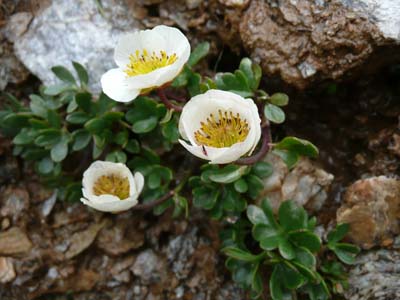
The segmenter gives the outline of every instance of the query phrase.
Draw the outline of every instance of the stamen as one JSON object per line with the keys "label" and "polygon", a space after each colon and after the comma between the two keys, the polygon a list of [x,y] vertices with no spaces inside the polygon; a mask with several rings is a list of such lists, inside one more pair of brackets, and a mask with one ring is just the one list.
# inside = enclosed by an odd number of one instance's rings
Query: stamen
{"label": "stamen", "polygon": [[93,188],[93,192],[96,196],[105,195],[112,195],[117,196],[121,201],[129,197],[130,184],[128,178],[124,177],[114,174],[109,175],[104,175],[98,178],[94,184]]}
{"label": "stamen", "polygon": [[207,122],[200,122],[201,126],[199,130],[194,133],[196,141],[199,145],[220,148],[225,147],[229,147],[236,143],[243,142],[246,138],[249,132],[249,126],[246,119],[241,119],[239,114],[234,115],[231,111],[226,111],[218,110],[218,118],[215,117],[214,114],[210,114],[206,121]]}
{"label": "stamen", "polygon": [[174,52],[172,55],[167,55],[166,51],[161,50],[158,55],[154,50],[150,55],[147,50],[143,49],[141,54],[139,50],[135,50],[135,54],[131,54],[129,57],[130,62],[127,64],[127,68],[123,71],[129,76],[134,76],[146,74],[163,67],[173,64],[178,58]]}

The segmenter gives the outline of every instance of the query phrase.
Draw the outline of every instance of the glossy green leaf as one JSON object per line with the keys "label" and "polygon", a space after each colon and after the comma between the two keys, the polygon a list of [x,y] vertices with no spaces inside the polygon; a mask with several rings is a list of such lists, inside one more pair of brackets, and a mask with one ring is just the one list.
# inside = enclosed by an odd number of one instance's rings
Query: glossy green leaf
{"label": "glossy green leaf", "polygon": [[288,104],[289,100],[289,96],[283,93],[275,93],[269,98],[269,102],[277,106],[285,106]]}
{"label": "glossy green leaf", "polygon": [[342,224],[338,224],[335,229],[328,233],[328,237],[327,235],[328,241],[330,243],[334,243],[338,242],[343,239],[348,232],[350,228],[349,224],[344,223]]}
{"label": "glossy green leaf", "polygon": [[298,206],[292,201],[284,201],[281,205],[278,212],[279,220],[280,223],[285,230],[288,231],[303,229],[307,228],[307,221],[308,217],[303,207]]}
{"label": "glossy green leaf", "polygon": [[238,179],[238,180],[234,182],[234,189],[239,193],[243,193],[247,192],[248,188],[248,186],[247,182],[243,179]]}
{"label": "glossy green leaf", "polygon": [[225,253],[226,255],[238,260],[249,262],[255,262],[260,260],[263,256],[262,254],[260,255],[254,255],[247,251],[240,249],[236,247],[227,247],[221,250],[221,251]]}
{"label": "glossy green leaf", "polygon": [[273,168],[271,164],[267,162],[256,162],[252,167],[252,172],[257,176],[263,178],[265,178],[273,174]]}
{"label": "glossy green leaf", "polygon": [[51,173],[54,167],[54,162],[48,157],[46,157],[39,161],[38,166],[38,170],[40,173],[45,175]]}
{"label": "glossy green leaf", "polygon": [[318,148],[308,141],[294,137],[286,137],[280,142],[275,145],[275,149],[286,150],[288,150],[297,154],[314,158],[318,156],[319,153]]}
{"label": "glossy green leaf", "polygon": [[90,113],[92,105],[92,96],[90,93],[86,92],[81,92],[83,93],[77,93],[75,96],[75,100],[77,104],[84,112],[89,113]]}
{"label": "glossy green leaf", "polygon": [[293,245],[287,240],[283,238],[279,241],[278,249],[282,257],[289,260],[294,259],[296,254]]}
{"label": "glossy green leaf", "polygon": [[203,58],[208,54],[210,48],[210,44],[207,42],[201,42],[203,43],[198,44],[195,48],[191,53],[189,59],[187,63],[191,67],[195,65]]}
{"label": "glossy green leaf", "polygon": [[149,117],[149,118],[134,122],[132,126],[132,128],[133,132],[138,133],[146,133],[151,131],[157,126],[158,122],[158,118],[155,116],[154,116]]}
{"label": "glossy green leaf", "polygon": [[77,111],[79,112],[74,112],[68,115],[67,114],[66,121],[72,124],[83,124],[87,122],[90,118],[85,112]]}
{"label": "glossy green leaf", "polygon": [[264,116],[270,121],[274,123],[279,124],[283,123],[285,120],[285,114],[283,110],[279,107],[275,105],[271,104],[266,104],[264,107]]}
{"label": "glossy green leaf", "polygon": [[221,169],[219,169],[215,171],[210,174],[209,179],[214,182],[221,183],[225,183],[225,184],[234,182],[239,179],[240,179],[242,175],[246,172],[248,167],[246,166],[227,165]]}
{"label": "glossy green leaf", "polygon": [[78,151],[84,149],[89,143],[91,139],[91,135],[90,134],[87,130],[83,129],[82,129],[75,131],[73,134],[74,144],[73,142],[72,149],[74,151]]}
{"label": "glossy green leaf", "polygon": [[89,81],[89,77],[87,72],[84,66],[77,62],[73,61],[72,63],[75,70],[82,85],[87,85]]}
{"label": "glossy green leaf", "polygon": [[303,247],[306,248],[312,252],[318,252],[320,249],[321,245],[321,241],[319,237],[315,234],[307,230],[303,230],[299,231],[289,232],[289,237],[290,241],[299,247]]}
{"label": "glossy green leaf", "polygon": [[52,72],[61,80],[68,83],[72,84],[76,84],[75,79],[74,77],[69,70],[62,66],[54,66],[56,67],[51,68]]}
{"label": "glossy green leaf", "polygon": [[51,155],[51,159],[55,162],[59,162],[63,161],[66,157],[68,153],[68,141],[66,137],[64,135],[59,142],[52,148],[50,153]]}

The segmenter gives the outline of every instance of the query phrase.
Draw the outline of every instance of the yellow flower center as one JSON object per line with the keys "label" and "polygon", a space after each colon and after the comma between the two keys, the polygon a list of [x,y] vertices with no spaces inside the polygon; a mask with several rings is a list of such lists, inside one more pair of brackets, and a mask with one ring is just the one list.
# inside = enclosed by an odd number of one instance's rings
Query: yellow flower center
{"label": "yellow flower center", "polygon": [[127,65],[127,69],[123,71],[130,77],[149,73],[157,69],[173,64],[178,58],[176,54],[168,55],[165,51],[161,50],[158,55],[154,50],[151,55],[146,49],[143,49],[141,54],[139,50],[136,50],[135,54],[131,54],[129,57],[130,62]]}
{"label": "yellow flower center", "polygon": [[249,126],[246,119],[241,119],[238,113],[235,115],[231,112],[224,111],[223,113],[220,109],[218,112],[218,120],[212,113],[206,120],[206,122],[200,122],[201,126],[199,130],[195,132],[195,138],[198,144],[201,145],[219,148],[225,147],[229,147],[236,143],[243,142],[246,138],[249,132]]}
{"label": "yellow flower center", "polygon": [[96,196],[105,195],[112,195],[117,196],[121,201],[129,197],[130,187],[128,178],[124,177],[114,174],[109,175],[104,175],[98,178],[94,184],[93,188],[93,192]]}

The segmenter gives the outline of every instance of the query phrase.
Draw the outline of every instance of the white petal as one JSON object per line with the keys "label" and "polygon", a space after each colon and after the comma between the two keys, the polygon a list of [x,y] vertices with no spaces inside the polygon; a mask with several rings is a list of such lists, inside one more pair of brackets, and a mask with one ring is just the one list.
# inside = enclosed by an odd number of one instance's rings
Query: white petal
{"label": "white petal", "polygon": [[120,102],[129,102],[135,99],[140,93],[140,89],[135,88],[129,81],[126,74],[120,69],[116,68],[117,69],[112,69],[106,72],[101,78],[101,83],[103,92],[109,97],[114,100]]}
{"label": "white petal", "polygon": [[136,185],[136,190],[137,194],[140,194],[142,192],[144,185],[144,179],[143,175],[139,172],[136,172],[134,176],[134,178]]}
{"label": "white petal", "polygon": [[112,199],[113,196],[109,195],[103,195],[98,197],[98,199],[94,200],[89,200],[81,197],[81,201],[85,204],[97,210],[105,212],[118,212],[123,211],[129,209],[134,206],[138,203],[136,195],[125,200],[120,200],[116,197],[113,197],[117,199]]}
{"label": "white petal", "polygon": [[190,54],[190,44],[187,38],[180,30],[176,28],[163,25],[160,25],[153,28],[153,31],[157,33],[164,38],[165,42],[165,51],[169,54],[175,53],[183,62],[183,64],[186,63],[189,58]]}
{"label": "white petal", "polygon": [[159,53],[160,50],[164,50],[166,47],[165,39],[160,34],[153,30],[148,29],[126,34],[120,37],[114,52],[114,59],[116,63],[120,68],[124,70],[129,62],[129,57],[131,54],[135,54],[136,50],[140,50],[140,54],[145,49],[150,53],[154,52]]}

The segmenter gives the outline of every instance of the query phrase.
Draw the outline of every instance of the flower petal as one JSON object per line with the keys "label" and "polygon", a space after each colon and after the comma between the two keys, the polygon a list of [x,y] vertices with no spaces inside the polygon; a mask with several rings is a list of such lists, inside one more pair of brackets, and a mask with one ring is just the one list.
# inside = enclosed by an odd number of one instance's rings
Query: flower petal
{"label": "flower petal", "polygon": [[[129,209],[134,206],[138,203],[136,195],[125,200],[119,200],[118,197],[113,196],[109,195],[103,195],[98,197],[94,200],[90,200],[83,198],[81,198],[81,202],[97,210],[105,212],[118,212],[123,211]],[[113,197],[114,199],[110,198]]]}
{"label": "flower petal", "polygon": [[166,46],[165,38],[155,31],[151,29],[137,31],[136,32],[125,34],[120,37],[114,52],[114,59],[119,68],[123,70],[126,69],[127,65],[130,61],[129,60],[129,56],[139,50],[141,54],[144,49],[145,49],[150,53],[154,52],[159,53],[160,50],[164,50]]}
{"label": "flower petal", "polygon": [[140,194],[143,189],[144,185],[144,177],[140,172],[136,172],[134,176],[134,178],[136,185],[136,190],[137,194]]}
{"label": "flower petal", "polygon": [[116,68],[117,69],[112,69],[108,71],[103,75],[101,79],[101,83],[103,91],[107,96],[116,101],[121,102],[129,102],[133,100],[140,94],[140,90],[132,86],[129,81],[126,74],[120,69]]}

